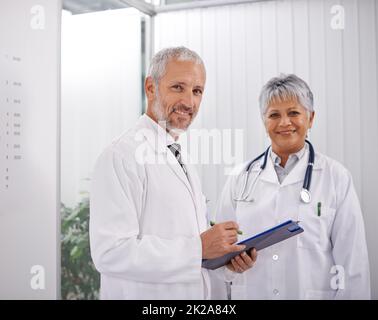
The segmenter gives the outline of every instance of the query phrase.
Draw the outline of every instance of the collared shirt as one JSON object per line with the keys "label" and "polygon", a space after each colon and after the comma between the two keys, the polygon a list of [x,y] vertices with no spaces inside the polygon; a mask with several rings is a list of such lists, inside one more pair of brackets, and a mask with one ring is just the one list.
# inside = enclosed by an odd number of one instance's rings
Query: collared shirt
{"label": "collared shirt", "polygon": [[187,170],[182,160],[181,155],[181,148],[180,144],[176,143],[172,143],[174,144],[168,145],[168,147],[175,157],[179,163],[183,170],[186,175],[187,175]]}
{"label": "collared shirt", "polygon": [[167,147],[173,154],[182,168],[186,176],[187,176],[187,170],[183,161],[181,151],[181,146],[179,142],[179,139],[175,140],[175,138],[170,134],[159,124],[154,121],[151,117],[146,114],[145,113],[146,118],[153,129],[156,130],[159,138],[159,142],[163,140]]}
{"label": "collared shirt", "polygon": [[166,145],[168,146],[176,142],[173,136],[170,134],[161,126],[156,122],[149,116],[146,114],[144,114],[146,118],[150,123],[151,127],[157,131],[159,137],[166,141]]}
{"label": "collared shirt", "polygon": [[275,153],[271,150],[271,153],[270,153],[279,182],[282,183],[286,177],[291,171],[303,156],[305,153],[307,146],[305,142],[305,146],[300,150],[296,153],[289,155],[289,157],[284,167],[283,168],[280,164],[281,162],[281,158]]}

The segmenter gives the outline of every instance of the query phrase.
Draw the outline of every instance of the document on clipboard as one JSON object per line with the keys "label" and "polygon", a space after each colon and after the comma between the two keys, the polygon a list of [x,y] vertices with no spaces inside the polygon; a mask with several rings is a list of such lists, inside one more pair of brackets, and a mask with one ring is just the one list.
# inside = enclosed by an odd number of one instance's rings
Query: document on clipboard
{"label": "document on clipboard", "polygon": [[258,251],[294,236],[304,232],[304,229],[298,225],[299,221],[289,220],[285,222],[261,233],[256,235],[237,243],[238,244],[242,244],[246,246],[244,250],[237,252],[230,253],[220,257],[212,259],[202,259],[202,267],[213,270],[227,264],[230,260],[244,251],[248,251],[253,248],[254,248]]}

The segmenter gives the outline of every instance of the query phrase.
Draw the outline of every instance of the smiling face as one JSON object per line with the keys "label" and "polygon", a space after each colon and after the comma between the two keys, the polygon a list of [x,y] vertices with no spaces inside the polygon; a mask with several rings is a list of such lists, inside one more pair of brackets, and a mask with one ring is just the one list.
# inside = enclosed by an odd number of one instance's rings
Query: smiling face
{"label": "smiling face", "polygon": [[272,150],[280,156],[286,156],[297,152],[303,148],[305,141],[308,129],[312,127],[314,112],[309,115],[309,113],[295,98],[289,100],[278,102],[280,101],[272,101],[268,106],[264,118],[265,128],[269,135],[272,142]]}
{"label": "smiling face", "polygon": [[157,122],[165,120],[168,131],[182,131],[187,129],[194,119],[197,114],[201,102],[205,84],[205,71],[203,66],[192,61],[184,61],[172,60],[166,64],[166,72],[159,82],[158,90],[156,90],[155,83],[151,77],[147,77],[145,84],[145,88],[148,101],[148,108],[147,113],[151,118]]}

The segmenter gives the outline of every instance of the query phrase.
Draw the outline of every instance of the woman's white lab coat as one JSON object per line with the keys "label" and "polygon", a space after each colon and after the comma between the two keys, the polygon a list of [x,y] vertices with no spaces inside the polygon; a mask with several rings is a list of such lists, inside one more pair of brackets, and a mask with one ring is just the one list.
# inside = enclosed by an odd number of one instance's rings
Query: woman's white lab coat
{"label": "woman's white lab coat", "polygon": [[101,274],[101,299],[204,299],[209,298],[210,289],[207,271],[201,268],[202,250],[200,235],[206,228],[206,203],[200,187],[200,182],[193,167],[187,163],[188,178],[172,153],[167,147],[167,140],[172,138],[146,115],[143,115],[135,128],[121,137],[102,153],[97,162],[93,175],[90,202],[90,240],[92,257],[96,267]]}
{"label": "woman's white lab coat", "polygon": [[[231,289],[232,299],[370,299],[370,287],[369,266],[363,219],[358,198],[355,191],[350,173],[339,163],[321,154],[316,153],[311,185],[312,200],[308,205],[299,200],[308,161],[309,148],[282,183],[279,182],[270,156],[267,166],[258,179],[253,194],[249,194],[249,202],[234,201],[239,197],[244,180],[245,166],[229,179],[223,190],[217,213],[217,221],[228,220],[236,220],[244,234],[239,240],[249,237],[290,219],[295,221],[299,220],[304,232],[287,240],[258,252],[257,263],[243,274],[237,274],[225,269],[217,271],[232,282]],[[251,170],[247,187],[248,191],[259,170],[261,161],[257,161]],[[321,211],[319,217],[317,206],[321,202]]]}

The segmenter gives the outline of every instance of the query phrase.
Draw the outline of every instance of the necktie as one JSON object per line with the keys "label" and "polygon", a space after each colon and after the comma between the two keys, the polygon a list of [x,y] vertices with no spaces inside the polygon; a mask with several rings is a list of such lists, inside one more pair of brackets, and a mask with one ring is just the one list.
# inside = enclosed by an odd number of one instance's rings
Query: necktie
{"label": "necktie", "polygon": [[175,143],[168,145],[168,147],[171,151],[181,166],[185,174],[187,174],[187,171],[181,157],[180,150],[181,152],[181,146],[179,144]]}

